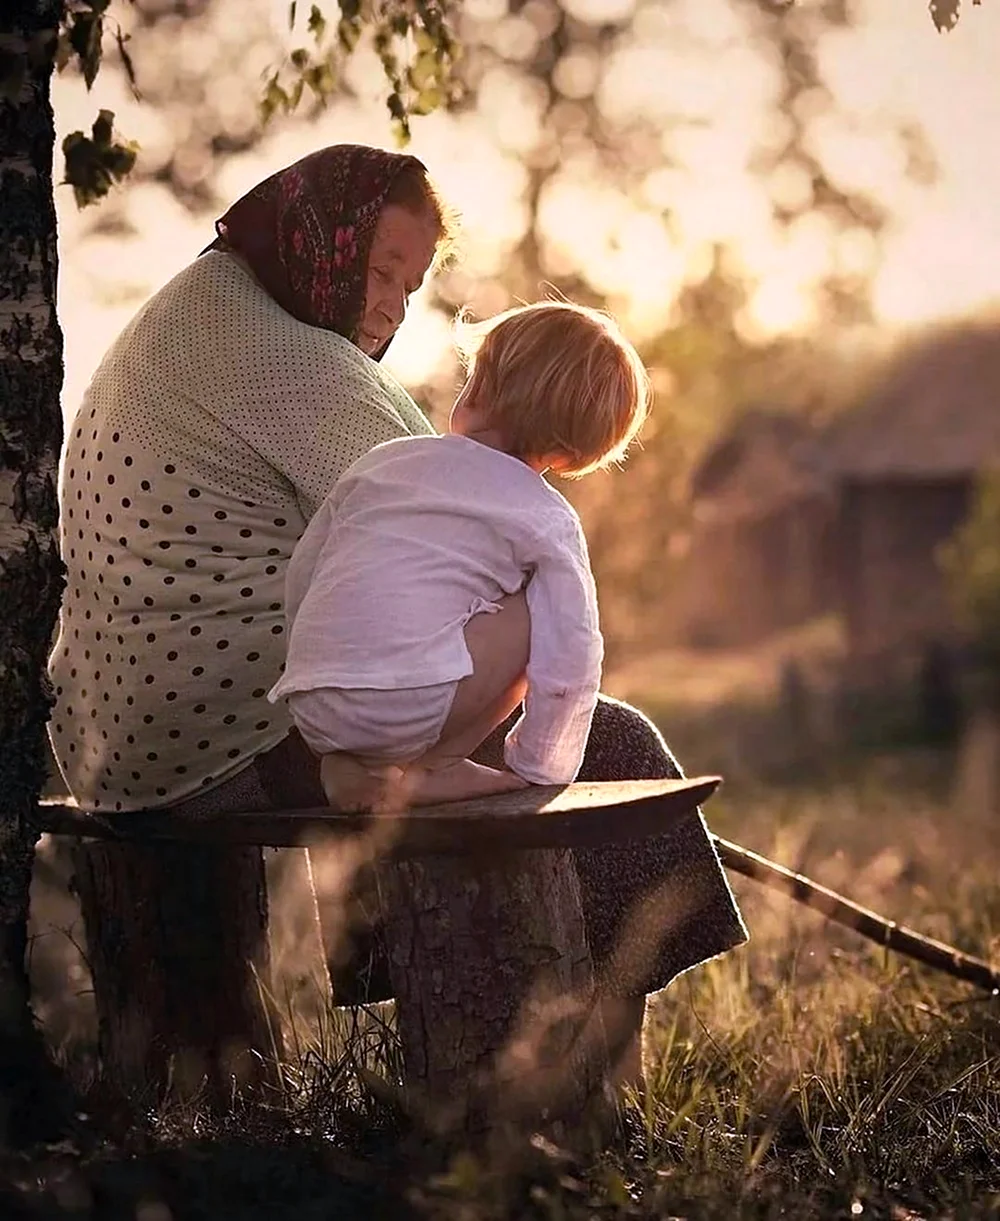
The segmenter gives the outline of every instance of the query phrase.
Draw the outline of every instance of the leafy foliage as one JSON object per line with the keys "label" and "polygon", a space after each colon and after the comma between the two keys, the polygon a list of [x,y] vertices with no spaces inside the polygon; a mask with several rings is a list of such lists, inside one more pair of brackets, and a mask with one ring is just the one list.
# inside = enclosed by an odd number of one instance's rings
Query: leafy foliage
{"label": "leafy foliage", "polygon": [[[453,0],[393,0],[387,3],[363,3],[359,0],[339,0],[339,18],[334,25],[317,4],[311,4],[305,24],[312,45],[299,46],[290,53],[287,63],[267,79],[260,110],[265,121],[276,112],[293,113],[307,93],[323,106],[338,87],[340,63],[357,48],[367,29],[389,87],[387,105],[398,143],[405,145],[410,139],[410,116],[427,114],[456,99],[459,92],[455,69],[460,49],[449,24]],[[288,17],[289,29],[294,31],[300,23],[298,1],[291,0]]]}
{"label": "leafy foliage", "polygon": [[[961,0],[929,0],[929,9],[932,20],[939,32],[948,32],[956,26],[960,17],[961,5]],[[981,5],[981,0],[972,0],[973,6]]]}
{"label": "leafy foliage", "polygon": [[[105,197],[113,185],[126,177],[134,165],[138,151],[137,143],[119,138],[114,131],[114,113],[108,110],[101,110],[88,137],[81,131],[72,132],[63,141],[66,183],[72,186],[78,207],[84,207]],[[62,24],[48,44],[57,70],[61,71],[74,61],[78,64],[87,88],[91,88],[99,72],[103,56],[104,25],[111,0],[68,0],[64,7]],[[116,37],[123,65],[134,89],[135,83],[131,60],[125,45],[126,38],[118,27]]]}
{"label": "leafy foliage", "polygon": [[82,207],[101,199],[108,193],[114,183],[122,181],[133,168],[139,147],[135,142],[122,140],[116,137],[113,130],[114,112],[102,109],[93,125],[90,138],[79,131],[71,133],[63,140],[66,180],[73,188],[77,205]]}
{"label": "leafy foliage", "polygon": [[[323,107],[340,88],[343,63],[367,37],[379,58],[388,88],[386,102],[397,141],[404,146],[410,138],[410,119],[455,102],[460,92],[456,71],[460,48],[450,26],[456,0],[339,0],[335,15],[313,3],[304,19],[307,42],[291,51],[286,62],[269,74],[264,84],[259,113],[265,123],[276,113],[293,113],[306,96]],[[31,54],[50,58],[58,71],[77,66],[89,90],[101,69],[107,36],[112,38],[133,93],[139,97],[137,75],[127,44],[130,38],[111,14],[112,0],[64,0],[59,28],[48,32]],[[132,170],[139,145],[115,133],[113,111],[101,110],[89,136],[77,130],[64,139],[65,177],[80,207],[99,201]],[[0,59],[0,97],[18,93],[22,83],[23,60],[12,56]],[[301,25],[298,0],[291,0],[288,27],[294,31]]]}
{"label": "leafy foliage", "polygon": [[[307,14],[296,0],[291,0],[287,17],[290,31],[304,27],[305,41],[290,52],[286,61],[267,75],[262,91],[259,114],[265,123],[275,115],[295,113],[306,98],[322,108],[340,88],[343,63],[367,37],[379,58],[387,86],[386,103],[397,142],[404,146],[411,136],[411,119],[458,103],[466,86],[457,73],[464,41],[454,30],[462,6],[455,0],[338,0],[336,9],[312,3]],[[127,45],[129,37],[111,15],[112,0],[65,0],[61,24],[34,53],[50,55],[58,71],[76,63],[90,89],[101,67],[108,26],[129,83],[138,96],[136,74]],[[72,186],[79,207],[98,201],[133,169],[138,151],[138,144],[114,134],[114,113],[102,109],[89,136],[78,130],[64,140],[66,183]],[[936,28],[945,33],[958,25],[962,0],[929,0],[929,12]],[[17,60],[0,62],[0,97],[19,88]],[[770,0],[753,0],[772,17],[795,7],[794,2],[775,7]],[[136,0],[120,0],[133,6]]]}

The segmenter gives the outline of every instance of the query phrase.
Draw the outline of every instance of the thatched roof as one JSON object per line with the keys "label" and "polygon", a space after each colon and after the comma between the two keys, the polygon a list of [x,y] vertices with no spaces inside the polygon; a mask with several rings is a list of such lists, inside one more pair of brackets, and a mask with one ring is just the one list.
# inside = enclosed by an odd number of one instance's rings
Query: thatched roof
{"label": "thatched roof", "polygon": [[765,515],[806,498],[828,494],[830,482],[819,436],[811,424],[798,416],[756,407],[745,412],[707,452],[693,473],[690,486],[697,519],[704,521],[748,519]]}
{"label": "thatched roof", "polygon": [[838,475],[865,480],[901,478],[946,478],[972,474],[1000,461],[1000,323],[965,323],[936,333],[913,344],[891,360],[865,401],[829,432],[829,461]]}

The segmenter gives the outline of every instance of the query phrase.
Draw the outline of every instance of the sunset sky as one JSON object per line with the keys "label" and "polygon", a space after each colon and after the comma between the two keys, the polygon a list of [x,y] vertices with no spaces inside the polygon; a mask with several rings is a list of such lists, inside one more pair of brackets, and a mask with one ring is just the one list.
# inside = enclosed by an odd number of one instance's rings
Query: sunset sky
{"label": "sunset sky", "polygon": [[[678,287],[703,267],[711,242],[726,240],[757,287],[748,324],[758,334],[810,325],[808,285],[836,257],[844,267],[864,267],[872,252],[862,239],[832,247],[826,229],[812,220],[782,239],[773,230],[764,189],[746,170],[747,158],[764,131],[763,104],[774,84],[770,69],[744,41],[728,0],[675,0],[642,6],[636,43],[599,85],[609,107],[685,113],[700,121],[670,141],[679,165],[651,177],[642,200],[625,200],[611,190],[595,191],[585,165],[568,164],[546,204],[545,221],[568,268],[584,262],[636,338],[653,331],[667,318]],[[828,123],[822,133],[829,164],[845,181],[872,188],[895,215],[875,289],[876,306],[887,329],[919,324],[988,306],[1000,300],[1000,76],[1000,0],[966,8],[958,28],[947,36],[935,33],[923,0],[868,0],[866,23],[855,32],[826,39],[820,53],[847,119]],[[66,334],[65,412],[71,414],[104,349],[142,301],[194,256],[212,235],[211,215],[194,219],[159,187],[126,188],[128,213],[137,235],[83,237],[95,214],[78,214],[67,187],[57,190],[61,229],[61,312]],[[465,217],[465,265],[485,277],[499,267],[521,224],[519,154],[532,129],[531,100],[512,94],[506,81],[494,77],[481,99],[480,113],[459,119],[437,115],[415,121],[413,147]],[[219,181],[225,198],[233,198],[274,169],[323,144],[353,139],[393,147],[381,101],[378,68],[364,58],[354,66],[355,79],[373,95],[366,103],[337,106],[316,123],[290,123],[248,155],[226,162]],[[148,146],[164,136],[158,115],[129,100],[116,74],[106,73],[88,97],[78,80],[59,80],[54,88],[59,135],[90,123],[101,105],[118,111],[121,129]],[[447,323],[417,301],[386,362],[407,382],[416,383],[448,355]],[[882,133],[886,116],[910,117],[922,125],[941,167],[940,181],[929,189],[903,181],[899,154]],[[632,0],[572,0],[571,10],[583,16],[616,15],[631,8]],[[280,33],[287,4],[273,0],[273,26]],[[669,232],[658,215],[665,205],[673,211],[674,229]],[[571,69],[584,77],[591,67],[582,62]]]}

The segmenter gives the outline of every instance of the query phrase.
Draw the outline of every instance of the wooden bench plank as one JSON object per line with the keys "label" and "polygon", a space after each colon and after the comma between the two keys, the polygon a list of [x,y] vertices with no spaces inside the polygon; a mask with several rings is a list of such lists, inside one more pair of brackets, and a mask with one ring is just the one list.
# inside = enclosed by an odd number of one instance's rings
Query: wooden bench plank
{"label": "wooden bench plank", "polygon": [[36,823],[39,831],[82,838],[134,841],[162,840],[284,847],[308,845],[323,841],[369,839],[373,852],[402,859],[430,854],[464,854],[490,848],[511,850],[586,847],[646,838],[664,832],[712,795],[722,780],[716,776],[702,776],[679,780],[642,780],[531,787],[511,793],[427,807],[415,807],[401,815],[346,814],[325,808],[223,814],[195,819],[155,810],[110,814],[87,813],[69,801],[46,801],[39,805]]}

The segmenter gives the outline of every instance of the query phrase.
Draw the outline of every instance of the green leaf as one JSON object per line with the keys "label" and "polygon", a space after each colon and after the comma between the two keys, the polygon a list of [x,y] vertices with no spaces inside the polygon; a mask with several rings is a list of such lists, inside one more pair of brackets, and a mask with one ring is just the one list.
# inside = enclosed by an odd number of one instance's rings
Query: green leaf
{"label": "green leaf", "polygon": [[103,19],[99,12],[92,9],[72,12],[69,30],[69,42],[79,58],[87,90],[91,88],[100,66],[102,54]]}
{"label": "green leaf", "polygon": [[92,127],[92,136],[94,143],[100,147],[108,147],[111,141],[114,119],[114,112],[102,108]]}
{"label": "green leaf", "polygon": [[349,54],[354,50],[361,36],[361,24],[359,19],[341,18],[338,24],[338,41],[343,51]]}
{"label": "green leaf", "polygon": [[425,28],[417,26],[414,37],[418,52],[435,52],[437,48],[437,43],[429,34]]}
{"label": "green leaf", "polygon": [[443,104],[444,94],[440,88],[433,86],[419,92],[415,100],[410,107],[410,113],[423,116],[431,113],[439,108]]}
{"label": "green leaf", "polygon": [[330,64],[324,61],[316,64],[302,77],[319,101],[325,102],[336,87],[336,77]]}
{"label": "green leaf", "polygon": [[405,117],[397,119],[393,119],[391,125],[395,141],[398,147],[403,148],[409,145],[411,138],[411,132],[408,120]]}
{"label": "green leaf", "polygon": [[79,131],[73,132],[64,139],[62,146],[65,163],[65,182],[73,187],[75,199],[79,207],[85,207],[106,196],[114,184],[123,180],[133,168],[138,151],[138,145],[132,141],[121,141],[114,137],[114,113],[107,110],[101,110],[92,127],[91,138]]}
{"label": "green leaf", "polygon": [[961,0],[930,0],[929,9],[932,20],[938,32],[948,32],[956,26],[959,20],[961,7]]}
{"label": "green leaf", "polygon": [[314,39],[318,44],[322,39],[326,30],[327,22],[325,16],[317,5],[312,4],[307,28]]}
{"label": "green leaf", "polygon": [[263,94],[259,107],[259,111],[262,122],[266,125],[277,111],[287,112],[290,98],[279,82],[278,72],[275,72],[268,80],[265,85]]}
{"label": "green leaf", "polygon": [[415,90],[420,91],[437,79],[439,66],[436,56],[432,53],[425,52],[418,55],[411,66],[408,75],[410,83]]}

